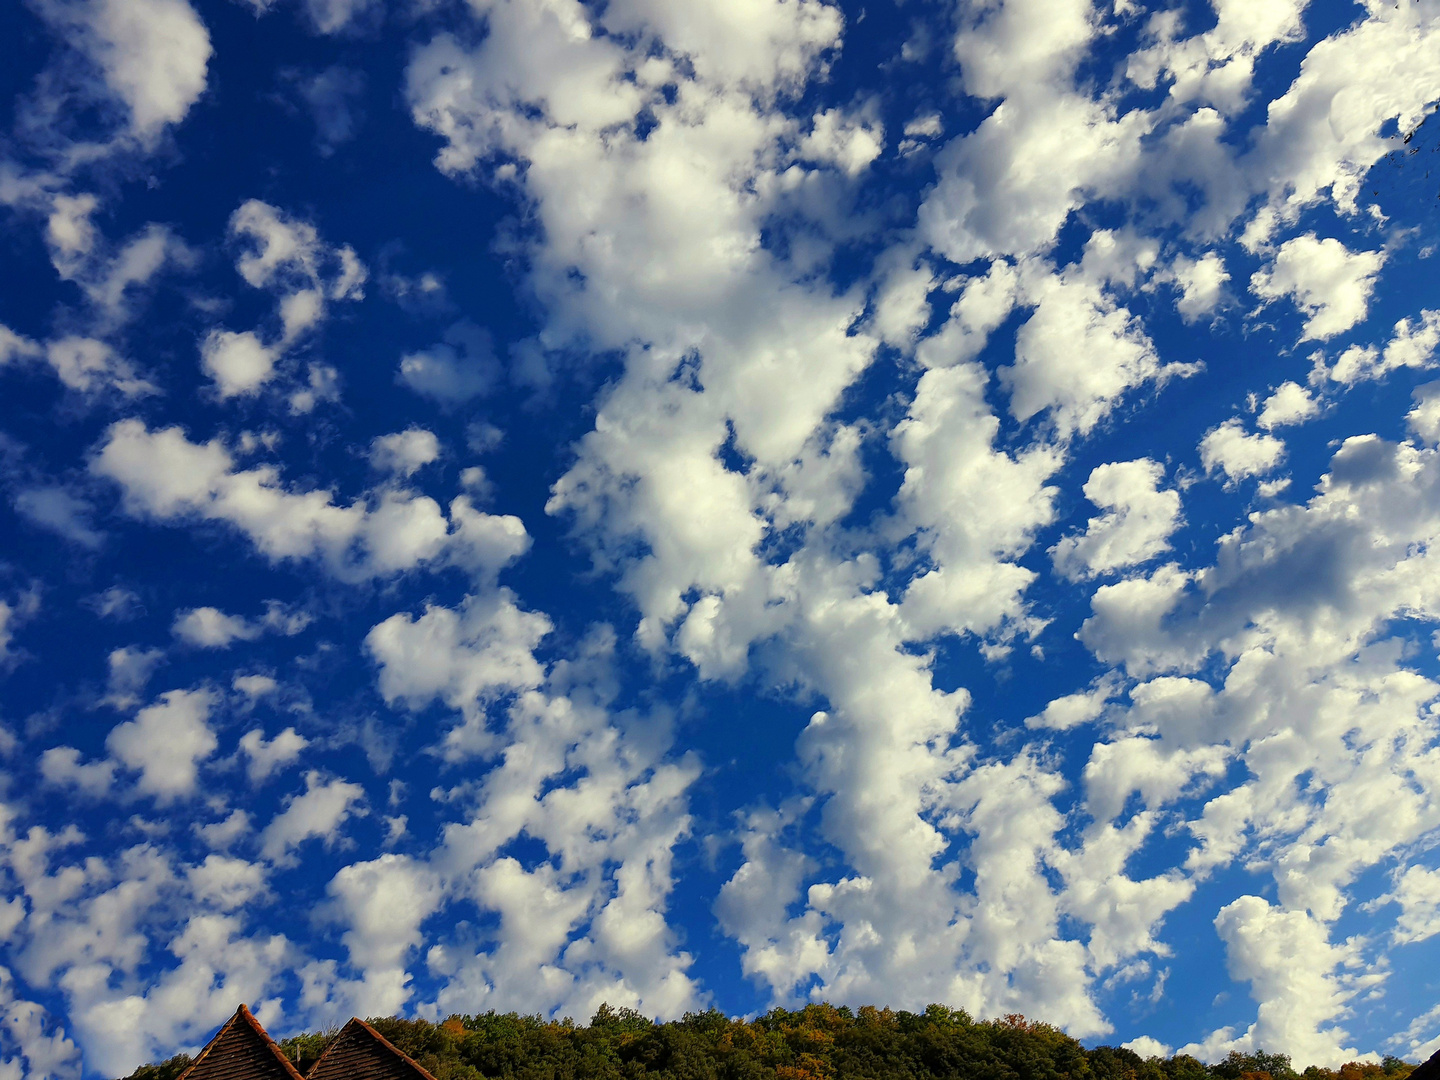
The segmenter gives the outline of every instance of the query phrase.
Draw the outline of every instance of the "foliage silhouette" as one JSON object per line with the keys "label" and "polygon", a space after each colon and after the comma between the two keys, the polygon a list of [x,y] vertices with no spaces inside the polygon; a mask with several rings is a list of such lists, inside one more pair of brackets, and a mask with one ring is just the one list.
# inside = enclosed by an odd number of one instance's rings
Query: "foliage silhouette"
{"label": "foliage silhouette", "polygon": [[[1089,1049],[1053,1026],[1015,1014],[977,1022],[963,1011],[932,1004],[922,1014],[867,1006],[857,1009],[814,1003],[797,1010],[774,1009],[749,1021],[733,1019],[716,1010],[687,1014],[677,1022],[657,1023],[630,1008],[599,1007],[588,1026],[513,1013],[453,1016],[438,1024],[418,1019],[370,1018],[378,1032],[442,1080],[982,1080],[1405,1080],[1416,1066],[1388,1056],[1383,1063],[1351,1062],[1336,1070],[1311,1066],[1297,1073],[1287,1055],[1231,1052],[1224,1060],[1208,1066],[1187,1055],[1145,1058],[1124,1047],[1101,1046]],[[296,1035],[278,1045],[305,1073],[337,1032]],[[162,1063],[142,1066],[127,1080],[175,1080],[191,1059],[183,1054]]]}

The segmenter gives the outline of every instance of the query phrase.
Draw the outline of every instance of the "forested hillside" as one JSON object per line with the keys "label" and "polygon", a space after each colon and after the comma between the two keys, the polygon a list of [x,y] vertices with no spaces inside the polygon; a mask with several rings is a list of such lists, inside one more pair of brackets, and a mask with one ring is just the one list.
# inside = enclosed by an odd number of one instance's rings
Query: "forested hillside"
{"label": "forested hillside", "polygon": [[[977,1022],[964,1012],[933,1004],[921,1014],[864,1006],[857,1011],[821,1004],[794,1011],[776,1009],[751,1021],[734,1020],[717,1011],[688,1014],[680,1021],[658,1024],[628,1009],[600,1008],[587,1026],[512,1013],[454,1016],[440,1023],[392,1018],[371,1019],[370,1024],[441,1080],[780,1080],[923,1080],[933,1077],[969,1080],[1300,1080],[1405,1080],[1416,1066],[1388,1056],[1382,1064],[1352,1062],[1337,1070],[1308,1066],[1298,1071],[1284,1054],[1235,1054],[1209,1067],[1190,1056],[1146,1059],[1127,1049],[1101,1046],[1090,1050],[1052,1026],[1016,1016]],[[306,1072],[335,1032],[305,1034],[279,1042],[282,1050]],[[142,1066],[128,1080],[175,1080],[191,1060],[184,1054],[161,1064]]]}

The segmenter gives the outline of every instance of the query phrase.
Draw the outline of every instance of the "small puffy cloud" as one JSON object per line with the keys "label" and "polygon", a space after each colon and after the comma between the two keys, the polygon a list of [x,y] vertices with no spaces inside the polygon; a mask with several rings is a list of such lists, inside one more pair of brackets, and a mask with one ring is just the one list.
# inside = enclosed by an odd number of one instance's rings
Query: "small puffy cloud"
{"label": "small puffy cloud", "polygon": [[15,631],[40,610],[40,601],[38,592],[32,589],[11,600],[0,600],[0,670],[18,657],[12,647]]}
{"label": "small puffy cloud", "polygon": [[326,887],[341,922],[347,927],[341,938],[349,951],[351,965],[369,975],[380,972],[404,973],[407,956],[422,943],[421,922],[437,909],[445,894],[437,874],[421,863],[401,855],[385,854],[374,860],[355,863],[341,869]]}
{"label": "small puffy cloud", "polygon": [[81,4],[50,8],[72,22],[79,35],[71,40],[98,66],[111,93],[128,107],[131,133],[143,143],[153,143],[166,126],[180,121],[205,89],[208,64],[212,49],[208,31],[196,12],[185,0],[91,0]]}
{"label": "small puffy cloud", "polygon": [[1406,944],[1424,941],[1440,933],[1440,871],[1420,866],[1410,866],[1396,878],[1393,890],[1368,906],[1375,907],[1388,901],[1400,905],[1401,913],[1391,933],[1392,939],[1396,944]]}
{"label": "small puffy cloud", "polygon": [[404,431],[372,439],[369,457],[370,463],[377,471],[400,478],[407,478],[424,466],[437,460],[441,453],[439,441],[433,432],[422,428],[413,427]]}
{"label": "small puffy cloud", "polygon": [[340,146],[354,138],[365,117],[358,101],[364,94],[365,78],[363,71],[341,65],[334,65],[311,75],[295,78],[295,89],[314,123],[316,131],[316,144],[322,156],[330,156]]}
{"label": "small puffy cloud", "polygon": [[105,535],[95,528],[91,519],[92,509],[89,504],[65,488],[54,486],[40,486],[23,489],[15,493],[11,504],[19,514],[31,522],[79,545],[93,550],[101,547]]}
{"label": "small puffy cloud", "polygon": [[1407,425],[1414,434],[1426,443],[1433,445],[1440,442],[1440,382],[1430,382],[1417,387],[1413,392],[1414,407],[1406,414]]}
{"label": "small puffy cloud", "polygon": [[802,157],[831,164],[850,177],[858,176],[880,155],[884,146],[884,130],[879,123],[860,115],[851,115],[840,109],[830,109],[815,115],[811,132],[800,142],[799,150]]}
{"label": "small puffy cloud", "polygon": [[1284,458],[1285,448],[1281,440],[1272,436],[1246,433],[1241,419],[1233,418],[1207,432],[1199,446],[1202,465],[1208,474],[1223,473],[1228,483],[1233,484],[1249,477],[1266,475],[1275,469]]}
{"label": "small puffy cloud", "polygon": [[1258,426],[1268,431],[1278,427],[1303,423],[1319,414],[1319,405],[1306,389],[1290,380],[1281,384],[1264,402],[1256,421]]}
{"label": "small puffy cloud", "polygon": [[202,367],[215,383],[221,399],[255,393],[272,378],[278,355],[277,351],[265,346],[254,331],[235,332],[217,329],[208,333],[201,346]]}
{"label": "small puffy cloud", "polygon": [[1179,361],[1163,362],[1139,318],[1118,303],[1105,284],[1117,276],[1122,282],[1153,261],[1152,245],[1099,231],[1088,241],[1082,265],[1057,272],[1039,260],[1025,265],[1025,289],[1036,310],[1017,332],[1014,364],[1001,370],[1001,379],[1011,390],[1011,413],[1022,422],[1048,409],[1062,438],[1088,434],[1131,391],[1144,385],[1196,374],[1201,365]]}
{"label": "small puffy cloud", "polygon": [[141,420],[126,420],[113,424],[91,465],[92,472],[116,481],[125,492],[124,506],[133,514],[165,520],[191,516],[230,523],[247,535],[262,553],[273,560],[318,558],[340,580],[356,581],[410,570],[431,561],[454,563],[480,578],[489,578],[528,549],[530,539],[518,518],[481,513],[463,495],[452,501],[450,521],[432,498],[388,487],[347,505],[336,503],[331,491],[289,491],[273,465],[237,471],[232,455],[218,439],[202,444],[191,443],[177,426],[151,433]]}
{"label": "small puffy cloud", "polygon": [[1145,1058],[1157,1057],[1164,1058],[1170,1057],[1174,1052],[1172,1047],[1148,1035],[1143,1035],[1121,1044],[1123,1048],[1128,1049]]}
{"label": "small puffy cloud", "polygon": [[239,740],[239,749],[248,757],[247,776],[252,784],[259,784],[276,772],[295,762],[309,744],[309,740],[298,734],[293,727],[288,727],[267,742],[262,731],[257,728],[247,732]]}
{"label": "small puffy cloud", "polygon": [[115,761],[105,760],[81,764],[79,751],[73,747],[63,746],[49,749],[41,755],[39,766],[40,773],[45,782],[54,786],[74,789],[91,798],[101,799],[111,793],[116,767]]}
{"label": "small puffy cloud", "polygon": [[[247,284],[277,293],[280,333],[265,340],[259,331],[211,330],[200,343],[202,367],[211,378],[221,399],[255,394],[276,377],[280,363],[297,341],[323,323],[330,301],[362,300],[369,272],[349,245],[334,247],[323,241],[314,225],[295,218],[262,200],[250,199],[230,216],[229,232],[239,251],[235,267]],[[292,412],[308,412],[318,401],[336,398],[338,373],[330,366],[316,363],[309,366],[310,385],[291,394]]]}
{"label": "small puffy cloud", "polygon": [[131,620],[143,613],[144,609],[139,597],[133,590],[120,586],[113,586],[89,598],[82,602],[101,618],[122,622]]}
{"label": "small puffy cloud", "polygon": [[902,156],[912,154],[930,141],[939,137],[944,131],[943,117],[936,111],[922,111],[905,124],[902,133],[903,137],[897,147],[897,152]]}
{"label": "small puffy cloud", "polygon": [[277,680],[270,676],[261,674],[252,674],[248,675],[236,675],[232,681],[232,687],[252,700],[274,693],[279,687]]}
{"label": "small puffy cloud", "polygon": [[95,248],[99,234],[91,219],[99,204],[96,196],[90,192],[77,195],[57,194],[52,202],[46,228],[46,238],[54,265],[63,275],[84,264]]}
{"label": "small puffy cloud", "polygon": [[130,300],[134,292],[150,284],[167,266],[191,266],[196,255],[165,226],[149,223],[116,248],[96,228],[91,219],[99,204],[94,194],[77,195],[57,194],[52,201],[45,235],[52,263],[62,279],[76,283],[89,304],[89,315],[98,330],[111,330],[127,322],[135,315]]}
{"label": "small puffy cloud", "polygon": [[488,331],[466,320],[452,326],[439,343],[428,349],[402,356],[399,368],[398,381],[420,395],[430,398],[444,407],[456,407],[474,398],[486,395],[495,388],[501,377],[501,366]]}
{"label": "small puffy cloud", "polygon": [[[1226,948],[1227,968],[1234,979],[1251,983],[1251,994],[1260,1003],[1257,1019],[1244,1038],[1245,1050],[1281,1046],[1296,1059],[1332,1067],[1358,1056],[1358,1050],[1341,1044],[1347,1033],[1333,1023],[1347,1013],[1351,992],[1342,973],[1348,962],[1357,963],[1357,943],[1331,944],[1325,924],[1306,910],[1286,910],[1254,895],[1245,895],[1224,906],[1215,918],[1215,927]],[[1182,1046],[1181,1052],[1194,1052]]]}
{"label": "small puffy cloud", "polygon": [[262,636],[263,630],[242,617],[228,614],[207,606],[179,612],[172,626],[172,634],[184,643],[201,648],[227,648],[237,640],[250,641]]}
{"label": "small puffy cloud", "polygon": [[1181,293],[1176,306],[1184,322],[1193,323],[1214,312],[1225,298],[1225,284],[1231,279],[1222,258],[1214,252],[1208,252],[1198,260],[1182,257],[1176,259],[1172,268],[1173,278]]}
{"label": "small puffy cloud", "polygon": [[305,11],[317,30],[324,34],[340,33],[366,19],[381,8],[381,0],[304,0]]}
{"label": "small puffy cloud", "polygon": [[37,343],[0,324],[0,366],[35,358],[43,355],[43,350]]}
{"label": "small puffy cloud", "polygon": [[65,386],[81,394],[90,395],[112,391],[131,398],[157,393],[156,386],[136,373],[132,365],[105,342],[91,337],[72,335],[47,342],[43,351],[45,359]]}
{"label": "small puffy cloud", "polygon": [[219,854],[209,854],[201,864],[190,867],[186,875],[191,890],[196,899],[209,906],[222,911],[235,911],[268,893],[266,868],[259,864]]}
{"label": "small puffy cloud", "polygon": [[1440,310],[1423,310],[1418,320],[1402,319],[1396,323],[1392,337],[1382,350],[1372,345],[1352,345],[1341,354],[1327,373],[1330,379],[1346,385],[1351,385],[1364,380],[1381,379],[1393,371],[1403,368],[1422,370],[1432,365],[1436,351],[1440,346]]}
{"label": "small puffy cloud", "polygon": [[304,630],[310,623],[311,617],[303,611],[291,611],[277,601],[267,601],[267,612],[258,620],[250,620],[243,617],[229,614],[209,606],[179,611],[172,625],[172,634],[181,641],[194,647],[223,649],[238,641],[254,641],[269,632],[292,636]]}
{"label": "small puffy cloud", "polygon": [[262,200],[252,199],[242,204],[233,214],[229,223],[230,234],[243,246],[236,265],[243,279],[254,288],[277,288],[287,301],[298,307],[291,320],[304,322],[313,316],[297,309],[314,301],[307,296],[313,290],[330,299],[361,299],[368,272],[349,245],[333,248],[321,240],[314,225],[294,218]]}
{"label": "small puffy cloud", "polygon": [[205,825],[192,826],[196,834],[212,849],[218,851],[227,850],[242,837],[251,833],[251,816],[246,810],[235,809],[223,820]]}
{"label": "small puffy cloud", "polygon": [[153,795],[162,803],[193,794],[196,786],[199,763],[210,756],[219,743],[208,722],[214,698],[209,690],[173,690],[162,695],[160,701],[141,710],[134,719],[117,725],[107,737],[106,745],[113,757],[129,769],[141,772],[137,787],[141,793]]}
{"label": "small puffy cloud", "polygon": [[322,780],[320,772],[313,770],[305,775],[306,791],[288,799],[284,810],[276,816],[262,832],[260,838],[260,853],[267,861],[282,866],[294,865],[297,861],[293,854],[295,848],[308,839],[321,837],[328,848],[337,841],[339,827],[355,813],[364,814],[364,791],[359,785],[337,779]]}
{"label": "small puffy cloud", "polygon": [[1091,689],[1062,696],[1050,701],[1042,712],[1025,720],[1027,728],[1064,731],[1098,720],[1104,713],[1109,702],[1116,694],[1118,688],[1116,680],[1106,678],[1098,681]]}
{"label": "small puffy cloud", "polygon": [[1366,318],[1370,296],[1385,258],[1385,251],[1350,253],[1340,241],[1333,238],[1319,239],[1312,232],[1283,243],[1271,265],[1253,273],[1250,284],[1251,292],[1267,302],[1289,296],[1307,318],[1300,340],[1326,340],[1350,329]]}
{"label": "small puffy cloud", "polygon": [[1145,562],[1168,549],[1168,537],[1180,524],[1181,499],[1178,491],[1158,489],[1165,472],[1162,464],[1144,459],[1106,464],[1094,468],[1083,489],[1088,500],[1108,513],[1089,519],[1084,533],[1061,540],[1051,551],[1057,571],[1074,581]]}
{"label": "small puffy cloud", "polygon": [[452,752],[461,755],[474,748],[456,741],[483,742],[485,706],[498,697],[539,687],[546,674],[533,651],[553,627],[544,615],[519,609],[508,589],[468,597],[459,610],[431,605],[417,620],[401,612],[374,626],[365,639],[365,648],[379,667],[380,692],[386,701],[418,712],[437,698],[464,715],[467,725],[448,736]]}
{"label": "small puffy cloud", "polygon": [[136,646],[126,646],[112,651],[107,658],[109,673],[105,703],[117,709],[129,709],[138,704],[149,681],[155,670],[164,660],[164,653],[157,649],[146,649]]}

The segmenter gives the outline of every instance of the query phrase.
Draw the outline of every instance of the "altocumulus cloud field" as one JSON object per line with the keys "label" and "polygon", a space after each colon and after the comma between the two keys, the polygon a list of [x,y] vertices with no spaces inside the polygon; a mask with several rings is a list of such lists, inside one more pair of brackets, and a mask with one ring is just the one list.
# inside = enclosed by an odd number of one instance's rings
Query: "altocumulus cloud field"
{"label": "altocumulus cloud field", "polygon": [[1086,1040],[1217,1058],[1232,1049],[1289,1052],[1299,1065],[1440,1049],[1440,449],[1440,119],[1440,2],[849,0],[31,0],[0,9],[0,688],[0,1073],[9,1078],[106,1076],[201,1043],[244,1000],[277,1035],[360,1016],[516,1010],[587,1019],[601,1001],[666,1018],[713,1005],[735,1015],[814,1000],[1026,1013]]}

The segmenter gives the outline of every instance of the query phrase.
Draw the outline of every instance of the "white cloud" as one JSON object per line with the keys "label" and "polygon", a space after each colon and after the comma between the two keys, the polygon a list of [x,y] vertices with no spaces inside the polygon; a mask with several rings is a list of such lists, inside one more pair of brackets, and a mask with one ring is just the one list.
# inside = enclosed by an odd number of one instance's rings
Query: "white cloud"
{"label": "white cloud", "polygon": [[194,830],[209,847],[220,851],[227,850],[242,837],[251,833],[251,816],[246,810],[235,809],[225,819],[202,826],[193,826]]}
{"label": "white cloud", "polygon": [[253,331],[235,332],[217,329],[210,332],[201,344],[202,367],[214,381],[222,398],[254,393],[272,378],[278,355],[277,351],[265,346]]}
{"label": "white cloud", "polygon": [[288,610],[276,600],[266,601],[266,613],[258,621],[226,613],[209,606],[178,611],[171,627],[172,634],[182,642],[196,648],[226,649],[237,641],[255,641],[268,632],[291,636],[300,633],[311,623],[311,616],[306,612]]}
{"label": "white cloud", "polygon": [[884,147],[883,125],[863,115],[848,114],[839,109],[831,109],[814,115],[812,131],[801,141],[799,149],[803,157],[832,164],[851,177],[858,176],[880,155]]}
{"label": "white cloud", "polygon": [[190,267],[196,255],[166,227],[154,223],[146,225],[117,248],[95,228],[91,218],[100,205],[96,196],[87,193],[79,195],[54,195],[46,227],[46,238],[53,264],[62,279],[76,283],[90,306],[90,317],[100,331],[113,330],[134,318],[133,292],[151,284],[161,271],[171,266]]}
{"label": "white cloud", "polygon": [[266,740],[261,729],[253,729],[245,733],[239,741],[239,748],[248,758],[247,775],[252,785],[257,785],[276,772],[292,764],[310,744],[308,740],[296,732],[293,727],[287,727],[270,740]]}
{"label": "white cloud", "polygon": [[112,425],[91,466],[92,471],[115,481],[124,489],[126,509],[134,515],[170,520],[192,517],[228,522],[248,536],[271,561],[317,558],[338,580],[355,581],[407,571],[428,563],[455,562],[483,580],[528,550],[529,539],[518,519],[477,512],[463,495],[452,502],[449,522],[434,500],[402,489],[384,488],[348,505],[337,504],[329,491],[288,491],[273,465],[237,471],[232,455],[218,439],[202,444],[191,443],[177,426],[152,432],[139,420],[124,420]]}
{"label": "white cloud", "polygon": [[1319,405],[1306,389],[1293,382],[1288,381],[1281,384],[1264,402],[1256,421],[1258,426],[1268,431],[1278,427],[1302,423],[1318,415]]}
{"label": "white cloud", "polygon": [[323,780],[320,772],[312,770],[305,774],[306,790],[287,799],[285,809],[275,816],[260,834],[260,854],[266,860],[279,866],[291,866],[299,862],[293,851],[307,840],[319,837],[329,848],[339,841],[339,829],[350,817],[365,814],[364,791],[359,785],[338,779]]}
{"label": "white cloud", "polygon": [[109,91],[128,108],[130,133],[143,144],[154,144],[166,126],[180,122],[205,89],[208,64],[212,51],[208,30],[187,0],[91,0],[79,5],[46,5],[49,16],[78,32],[71,40],[100,68]]}
{"label": "white cloud", "polygon": [[1327,373],[1332,380],[1348,385],[1367,379],[1382,379],[1397,369],[1408,368],[1422,370],[1431,366],[1437,349],[1440,345],[1440,310],[1424,310],[1418,322],[1405,318],[1396,323],[1393,336],[1382,350],[1372,346],[1352,345],[1341,354]]}
{"label": "white cloud", "polygon": [[0,600],[0,671],[17,659],[17,652],[12,648],[16,630],[40,611],[40,599],[38,591],[31,589],[21,594],[11,601]]}
{"label": "white cloud", "polygon": [[172,626],[172,634],[184,643],[201,648],[227,648],[237,640],[254,640],[262,635],[262,628],[241,617],[224,613],[215,608],[209,606],[178,612]]}
{"label": "white cloud", "polygon": [[1414,406],[1406,415],[1407,425],[1416,436],[1430,444],[1440,443],[1440,382],[1431,382],[1417,387],[1413,393]]}
{"label": "white cloud", "polygon": [[545,615],[520,609],[507,589],[496,592],[468,597],[460,610],[433,606],[417,619],[401,612],[373,627],[365,639],[365,648],[380,667],[379,686],[385,701],[418,711],[437,699],[463,714],[465,723],[446,736],[446,757],[458,757],[487,748],[486,708],[500,697],[539,687],[546,674],[533,651],[553,627]]}
{"label": "white cloud", "polygon": [[[1359,1050],[1342,1045],[1349,1033],[1331,1023],[1346,1013],[1346,1004],[1362,981],[1335,971],[1351,956],[1354,945],[1331,945],[1323,924],[1304,912],[1282,910],[1255,896],[1243,896],[1223,907],[1214,922],[1226,949],[1227,966],[1233,978],[1250,983],[1259,1008],[1257,1021],[1241,1036],[1213,1050],[1239,1049],[1243,1052],[1281,1045],[1296,1059],[1334,1068],[1359,1056]],[[1180,1047],[1182,1053],[1196,1053],[1196,1046]],[[1216,1055],[1202,1052],[1208,1060]]]}
{"label": "white cloud", "polygon": [[36,343],[5,326],[0,325],[0,366],[41,356],[43,351]]}
{"label": "white cloud", "polygon": [[1023,593],[1035,576],[1015,559],[1030,543],[1035,531],[1052,521],[1055,490],[1047,484],[1059,464],[1058,455],[1039,447],[1014,456],[994,446],[1000,425],[983,398],[988,375],[975,363],[928,371],[921,377],[909,414],[892,432],[895,454],[907,469],[897,503],[905,512],[906,524],[932,553],[936,566],[909,583],[904,604],[904,617],[918,635],[927,636],[943,628],[985,634],[1010,623],[1024,624]]}
{"label": "white cloud", "polygon": [[105,535],[94,527],[91,517],[92,509],[88,503],[65,488],[53,486],[24,488],[13,495],[11,504],[23,517],[85,548],[95,549],[101,546]]}
{"label": "white cloud", "polygon": [[232,687],[252,699],[257,699],[276,692],[280,686],[277,680],[270,676],[261,674],[237,675],[232,681]]}
{"label": "white cloud", "polygon": [[82,1066],[79,1050],[62,1026],[58,1025],[42,1006],[17,996],[14,977],[8,969],[0,968],[0,1030],[4,1037],[0,1041],[5,1053],[4,1067],[9,1072],[5,1080],[79,1080]]}
{"label": "white cloud", "polygon": [[1107,513],[1090,519],[1083,534],[1067,537],[1050,549],[1057,572],[1074,580],[1110,572],[1153,559],[1169,548],[1168,536],[1180,525],[1181,500],[1178,491],[1158,489],[1165,470],[1160,463],[1144,458],[1133,461],[1112,463],[1095,467],[1083,488],[1086,498]]}
{"label": "white cloud", "polygon": [[139,596],[132,590],[122,586],[112,586],[88,599],[84,602],[101,618],[119,621],[128,621],[144,611]]}
{"label": "white cloud", "polygon": [[1053,4],[1036,0],[1012,0],[999,4],[967,4],[960,14],[960,25],[953,44],[956,59],[960,62],[965,89],[974,96],[988,98],[1023,95],[1041,88],[1049,89],[1067,80],[1097,29],[1093,14],[1084,0],[1062,0]]}
{"label": "white cloud", "polygon": [[46,342],[42,354],[62,383],[68,388],[82,394],[96,394],[112,391],[131,398],[154,394],[158,392],[152,383],[138,374],[128,360],[119,355],[112,346],[103,341],[90,337],[71,335]]}
{"label": "white cloud", "polygon": [[1440,872],[1413,864],[1396,877],[1393,891],[1380,899],[1376,904],[1388,901],[1399,905],[1402,911],[1391,932],[1392,940],[1402,944],[1420,942],[1440,933]]}
{"label": "white cloud", "polygon": [[[279,333],[266,342],[258,331],[235,331],[213,328],[200,343],[202,367],[213,380],[221,399],[256,393],[275,377],[278,364],[303,336],[317,328],[326,319],[329,301],[362,300],[368,271],[348,244],[336,248],[322,241],[315,227],[260,200],[250,199],[231,215],[228,228],[232,239],[240,249],[235,268],[250,287],[270,289],[278,295]],[[309,411],[316,401],[336,397],[333,388],[321,384],[337,377],[331,367],[310,364],[310,388],[291,395],[292,407],[297,414]]]}
{"label": "white cloud", "polygon": [[371,464],[377,471],[404,479],[439,458],[441,453],[439,441],[433,432],[422,428],[413,427],[400,432],[372,439],[369,455]]}
{"label": "white cloud", "polygon": [[71,787],[91,798],[99,799],[109,794],[113,785],[116,762],[105,760],[83,764],[79,760],[79,751],[69,746],[51,748],[42,754],[40,760],[40,773],[45,782],[61,787]]}
{"label": "white cloud", "polygon": [[476,397],[484,396],[497,387],[502,373],[489,332],[469,322],[463,321],[451,326],[441,342],[425,350],[405,355],[400,361],[398,380],[415,392],[448,407],[456,407]]}
{"label": "white cloud", "polygon": [[1225,283],[1231,279],[1221,257],[1216,252],[1206,252],[1198,261],[1182,256],[1175,260],[1172,269],[1176,283],[1180,286],[1181,294],[1176,306],[1185,322],[1195,322],[1215,311],[1225,299]]}
{"label": "white cloud", "polygon": [[380,0],[304,0],[305,10],[319,32],[326,34],[335,34],[346,30],[380,8]]}
{"label": "white cloud", "polygon": [[443,896],[442,885],[433,871],[409,858],[386,853],[375,860],[353,863],[339,870],[326,888],[337,909],[335,914],[347,928],[341,938],[348,951],[350,966],[364,973],[366,1012],[395,1013],[401,1011],[410,995],[407,961],[422,941],[419,925],[440,906]]}
{"label": "white cloud", "polygon": [[1394,149],[1394,144],[1379,135],[1387,120],[1396,120],[1400,131],[1410,131],[1424,118],[1432,103],[1432,87],[1440,82],[1440,16],[1424,5],[1392,7],[1373,3],[1353,25],[1312,46],[1305,57],[1298,76],[1283,96],[1268,104],[1266,124],[1257,134],[1255,147],[1244,166],[1252,188],[1267,194],[1268,204],[1249,229],[1258,240],[1328,194],[1341,214],[1356,215],[1362,183],[1373,165]]}
{"label": "white cloud", "polygon": [[1120,1044],[1123,1048],[1131,1050],[1145,1058],[1157,1057],[1168,1058],[1174,1054],[1174,1048],[1148,1035],[1143,1035]]}
{"label": "white cloud", "polygon": [[1114,679],[1101,679],[1090,689],[1062,696],[1051,700],[1042,712],[1025,720],[1027,727],[1065,731],[1098,720],[1104,713],[1107,705],[1116,694],[1117,686]]}
{"label": "white cloud", "polygon": [[173,690],[162,694],[159,701],[141,710],[134,719],[117,725],[107,737],[106,745],[111,754],[128,769],[140,772],[138,791],[152,795],[163,804],[195,793],[199,763],[209,757],[219,744],[208,722],[214,698],[208,690]]}
{"label": "white cloud", "polygon": [[330,156],[340,146],[354,138],[364,118],[364,114],[357,101],[363,94],[365,87],[364,71],[339,65],[332,66],[296,81],[296,90],[310,113],[316,129],[316,142],[322,156]]}
{"label": "white cloud", "polygon": [[263,866],[240,859],[211,853],[200,863],[189,868],[187,876],[190,887],[197,900],[221,911],[233,911],[241,908],[267,893],[266,871]]}
{"label": "white cloud", "polygon": [[1055,274],[1043,262],[1027,263],[1022,269],[1026,297],[1036,310],[1017,332],[1014,364],[1000,370],[1001,379],[1011,390],[1010,413],[1022,422],[1048,410],[1061,438],[1087,434],[1118,405],[1124,394],[1145,384],[1198,373],[1199,363],[1162,362],[1140,319],[1118,304],[1106,284],[1128,286],[1154,263],[1154,243],[1103,231],[1092,234],[1080,263]]}
{"label": "white cloud", "polygon": [[1370,296],[1386,256],[1384,251],[1350,253],[1340,241],[1333,238],[1319,239],[1312,232],[1282,243],[1271,265],[1252,274],[1249,289],[1266,302],[1289,296],[1307,317],[1300,340],[1326,340],[1352,328],[1366,318]]}
{"label": "white cloud", "polygon": [[[935,156],[939,180],[919,211],[919,234],[938,252],[960,265],[979,258],[1042,253],[1049,248],[1067,217],[1094,192],[1121,189],[1140,156],[1140,137],[1148,133],[1151,120],[1138,110],[1117,119],[1107,107],[1087,98],[1036,85],[1034,96],[1003,101],[975,132],[956,138]],[[1036,26],[1049,22],[1049,16],[1035,13]],[[1018,11],[1025,5],[1005,4],[1003,10]],[[1069,14],[1077,5],[1068,2],[1060,6]]]}
{"label": "white cloud", "polygon": [[164,653],[157,649],[147,649],[137,646],[126,646],[111,651],[107,658],[109,673],[105,703],[116,709],[127,710],[138,704],[155,670],[165,660]]}
{"label": "white cloud", "polygon": [[1243,421],[1233,418],[1207,432],[1199,446],[1201,461],[1207,473],[1223,472],[1230,485],[1250,477],[1267,475],[1280,465],[1285,455],[1284,442],[1270,435],[1250,434],[1244,431]]}

